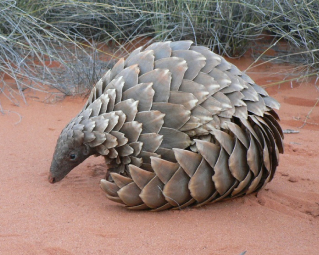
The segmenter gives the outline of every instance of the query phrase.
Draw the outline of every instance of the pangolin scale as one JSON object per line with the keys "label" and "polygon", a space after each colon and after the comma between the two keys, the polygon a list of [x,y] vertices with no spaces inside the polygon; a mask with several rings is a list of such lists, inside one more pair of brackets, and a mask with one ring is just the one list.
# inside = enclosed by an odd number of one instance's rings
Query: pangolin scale
{"label": "pangolin scale", "polygon": [[141,47],[133,51],[126,60],[122,58],[100,79],[92,90],[86,104],[79,114],[62,130],[57,142],[50,170],[49,181],[53,183],[61,180],[76,166],[91,155],[102,155],[110,167],[105,179],[101,180],[100,186],[110,200],[121,203],[134,210],[149,209],[156,211],[172,208],[184,208],[191,205],[199,206],[229,198],[245,195],[257,191],[273,178],[279,159],[279,153],[283,153],[283,132],[278,122],[279,118],[274,109],[279,109],[279,103],[271,97],[249,77],[232,64],[203,46],[195,46],[191,41],[156,42],[146,47]]}

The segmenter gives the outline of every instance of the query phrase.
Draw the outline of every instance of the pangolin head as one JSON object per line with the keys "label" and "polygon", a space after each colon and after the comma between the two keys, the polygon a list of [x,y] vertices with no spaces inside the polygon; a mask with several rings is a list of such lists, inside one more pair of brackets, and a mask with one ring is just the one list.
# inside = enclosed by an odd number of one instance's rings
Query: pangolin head
{"label": "pangolin head", "polygon": [[[100,110],[103,105],[103,102],[107,102],[107,94],[104,94],[86,107],[74,118],[70,122],[62,131],[57,141],[57,142],[50,169],[49,182],[54,183],[61,180],[74,168],[81,163],[87,158],[92,155],[100,156],[98,155],[104,155],[106,162],[108,158],[116,159],[118,155],[117,151],[115,149],[116,146],[122,146],[126,144],[128,140],[123,134],[112,130],[118,123],[123,125],[125,118],[124,112],[117,112],[101,113]],[[127,152],[127,149],[122,152]],[[112,131],[112,136],[110,133]]]}
{"label": "pangolin head", "polygon": [[57,141],[50,169],[49,178],[49,182],[53,183],[57,182],[61,180],[74,168],[81,163],[87,158],[93,154],[93,149],[88,145],[82,142],[84,136],[82,132],[77,132],[77,130],[70,129],[68,125],[61,133]]}

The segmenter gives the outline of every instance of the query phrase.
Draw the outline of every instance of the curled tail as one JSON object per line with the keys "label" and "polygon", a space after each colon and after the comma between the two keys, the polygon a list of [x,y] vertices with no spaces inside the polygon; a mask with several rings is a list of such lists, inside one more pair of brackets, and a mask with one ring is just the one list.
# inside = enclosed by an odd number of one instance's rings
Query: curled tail
{"label": "curled tail", "polygon": [[227,126],[222,130],[212,130],[210,136],[204,136],[194,140],[197,152],[181,149],[173,149],[176,162],[169,161],[156,157],[150,157],[153,172],[142,169],[134,165],[128,165],[130,178],[116,173],[111,173],[113,183],[102,178],[100,186],[110,200],[124,204],[131,210],[150,209],[156,211],[172,208],[183,208],[191,205],[200,206],[208,203],[252,193],[258,190],[273,178],[279,159],[279,153],[283,153],[283,133],[277,121],[279,116],[272,110],[267,110],[262,117],[253,115],[249,115],[248,119],[233,117],[232,122],[227,122]]}

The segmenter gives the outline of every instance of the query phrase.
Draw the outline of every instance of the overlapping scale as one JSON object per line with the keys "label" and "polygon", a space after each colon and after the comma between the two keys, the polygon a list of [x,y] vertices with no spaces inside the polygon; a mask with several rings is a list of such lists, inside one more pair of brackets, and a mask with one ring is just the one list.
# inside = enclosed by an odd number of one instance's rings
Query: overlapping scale
{"label": "overlapping scale", "polygon": [[191,41],[167,42],[154,43],[145,48],[141,47],[133,51],[126,60],[120,59],[111,70],[106,73],[91,91],[88,100],[80,114],[70,122],[62,134],[66,137],[72,136],[77,143],[84,143],[96,149],[96,153],[104,156],[106,161],[116,165],[108,180],[101,180],[101,188],[110,200],[124,204],[131,210],[148,209],[158,211],[173,208],[183,208],[190,205],[200,206],[208,203],[252,193],[259,189],[273,178],[279,159],[279,153],[283,153],[283,133],[278,122],[279,118],[274,109],[279,109],[279,103],[268,95],[266,91],[254,83],[252,79],[222,57],[201,46],[193,46]]}

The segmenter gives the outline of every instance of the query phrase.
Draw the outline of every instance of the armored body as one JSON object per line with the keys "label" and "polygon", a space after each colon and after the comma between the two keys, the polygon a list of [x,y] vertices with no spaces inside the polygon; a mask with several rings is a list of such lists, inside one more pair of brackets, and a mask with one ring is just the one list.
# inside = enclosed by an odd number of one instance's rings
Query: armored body
{"label": "armored body", "polygon": [[121,59],[97,82],[81,112],[63,129],[57,143],[50,170],[49,181],[53,183],[61,180],[76,166],[92,155],[102,155],[110,168],[105,179],[101,179],[101,188],[110,200],[124,204],[130,209],[149,209],[157,211],[172,208],[182,208],[192,205],[198,206],[228,198],[240,196],[257,191],[273,178],[279,159],[279,153],[283,153],[283,133],[278,122],[279,118],[274,109],[279,109],[279,103],[271,97],[249,77],[239,69],[205,47],[192,45],[191,41],[167,42],[154,43],[146,47],[141,47],[133,51],[126,60]]}

